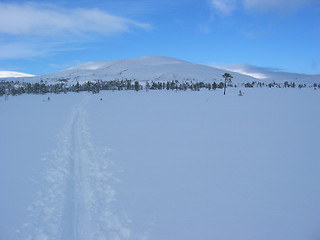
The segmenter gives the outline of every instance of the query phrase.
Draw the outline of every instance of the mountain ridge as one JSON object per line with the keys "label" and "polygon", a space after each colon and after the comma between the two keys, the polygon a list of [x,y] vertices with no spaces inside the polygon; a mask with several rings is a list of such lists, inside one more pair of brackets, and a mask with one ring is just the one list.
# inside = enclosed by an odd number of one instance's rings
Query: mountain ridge
{"label": "mountain ridge", "polygon": [[[222,76],[225,72],[225,70],[173,58],[158,56],[143,56],[145,57],[130,58],[108,61],[89,62],[54,73],[40,76],[36,79],[48,82],[66,80],[69,82],[81,82],[101,80],[107,81],[112,80],[126,80],[124,79],[142,81],[170,81],[174,80],[183,81],[188,81],[219,82],[223,80]],[[253,77],[233,72],[232,73],[236,82],[248,82],[257,81]]]}
{"label": "mountain ridge", "polygon": [[54,73],[31,77],[23,77],[19,78],[20,81],[33,82],[39,82],[41,81],[49,83],[63,82],[74,83],[78,82],[81,83],[89,81],[96,81],[100,80],[104,81],[117,80],[135,80],[143,82],[148,81],[163,81],[161,82],[176,80],[180,81],[207,82],[218,82],[223,81],[222,75],[227,72],[232,74],[234,83],[259,82],[277,82],[282,83],[286,81],[300,83],[309,83],[320,82],[320,75],[313,75],[279,72],[257,67],[254,69],[229,67],[227,66],[212,66],[194,63],[174,58],[162,56],[143,56],[145,57],[118,59],[120,60],[102,61],[94,61],[88,62]]}

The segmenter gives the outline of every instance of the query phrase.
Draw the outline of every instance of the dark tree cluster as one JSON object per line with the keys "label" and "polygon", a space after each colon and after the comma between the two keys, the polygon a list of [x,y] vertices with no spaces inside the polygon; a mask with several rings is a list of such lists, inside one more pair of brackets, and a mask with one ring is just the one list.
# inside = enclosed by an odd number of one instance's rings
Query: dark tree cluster
{"label": "dark tree cluster", "polygon": [[[308,87],[308,85],[306,84],[298,84],[298,85],[294,82],[290,82],[290,83],[287,81],[283,83],[284,84],[273,82],[269,83],[257,82],[256,81],[252,82],[244,83],[241,85],[247,88],[260,87],[278,88],[296,88],[296,87],[300,88],[304,88]],[[320,88],[320,84],[314,83],[314,84],[309,86],[310,87],[314,87],[315,89]]]}
{"label": "dark tree cluster", "polygon": [[68,85],[67,83],[61,82],[54,84],[47,84],[43,82],[37,83],[30,83],[15,81],[17,82],[9,81],[11,82],[1,81],[0,84],[0,96],[5,95],[18,95],[26,93],[27,94],[37,94],[56,93],[79,92],[88,91],[86,92],[98,93],[102,90],[134,90],[138,91],[143,89],[142,85],[137,81],[125,80],[103,81],[99,81],[92,82],[86,82],[82,84],[78,82],[76,84]]}
{"label": "dark tree cluster", "polygon": [[189,82],[185,82],[181,83],[177,80],[173,81],[161,82],[154,82],[153,80],[150,84],[147,80],[145,87],[146,91],[151,90],[180,90],[184,91],[188,90],[195,91],[199,91],[202,89],[214,90],[218,88],[223,88],[224,86],[223,82],[222,82],[218,84],[215,82],[211,84],[212,83],[196,82],[197,83]]}
{"label": "dark tree cluster", "polygon": [[187,90],[198,91],[202,89],[207,89],[209,90],[218,88],[222,88],[225,86],[222,82],[218,84],[215,81],[213,84],[209,83],[200,82],[194,83],[189,83],[187,82],[181,83],[177,80],[169,82],[153,82],[149,83],[147,80],[145,87],[142,86],[139,81],[125,80],[119,80],[105,81],[97,80],[93,82],[86,82],[81,84],[77,82],[71,85],[60,81],[55,84],[47,84],[43,82],[37,83],[29,83],[16,81],[16,82],[11,81],[9,82],[4,81],[0,82],[0,96],[7,94],[8,95],[33,94],[59,93],[76,92],[87,92],[98,93],[103,90],[110,90],[115,91],[130,90],[139,91],[144,89],[148,91],[149,90]]}
{"label": "dark tree cluster", "polygon": [[[169,81],[165,82],[147,81],[143,87],[139,81],[126,79],[124,80],[117,80],[107,81],[97,80],[90,82],[90,81],[83,83],[76,82],[75,84],[69,84],[65,81],[58,81],[54,84],[49,84],[42,81],[38,83],[31,83],[15,81],[0,81],[0,96],[7,95],[34,94],[58,93],[77,92],[87,92],[98,93],[103,90],[119,91],[126,90],[139,91],[145,89],[146,91],[153,90],[167,90],[184,91],[188,90],[195,91],[199,91],[202,89],[212,90],[219,89],[225,89],[226,86],[231,87],[236,87],[239,85],[234,85],[230,82],[211,83],[199,82],[180,82],[177,80]],[[308,86],[305,84],[296,84],[293,82],[286,82],[282,84],[277,83],[249,82],[241,85],[247,88],[259,87],[280,88],[304,88]],[[320,88],[320,84],[315,83],[308,87]]]}

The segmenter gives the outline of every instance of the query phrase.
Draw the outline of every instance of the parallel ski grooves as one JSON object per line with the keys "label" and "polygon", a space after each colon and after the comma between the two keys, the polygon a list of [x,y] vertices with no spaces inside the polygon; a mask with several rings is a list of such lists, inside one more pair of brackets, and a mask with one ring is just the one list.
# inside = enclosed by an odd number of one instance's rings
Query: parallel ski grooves
{"label": "parallel ski grooves", "polygon": [[20,232],[18,239],[31,240],[92,240],[96,239],[103,240],[123,240],[132,238],[131,231],[128,226],[129,220],[119,210],[116,203],[115,192],[112,186],[115,182],[111,168],[112,162],[106,159],[106,150],[95,147],[91,140],[90,132],[86,125],[85,118],[84,104],[74,107],[66,127],[62,132],[59,139],[60,145],[48,161],[48,169],[45,175],[44,184],[34,204],[30,208],[28,221]]}

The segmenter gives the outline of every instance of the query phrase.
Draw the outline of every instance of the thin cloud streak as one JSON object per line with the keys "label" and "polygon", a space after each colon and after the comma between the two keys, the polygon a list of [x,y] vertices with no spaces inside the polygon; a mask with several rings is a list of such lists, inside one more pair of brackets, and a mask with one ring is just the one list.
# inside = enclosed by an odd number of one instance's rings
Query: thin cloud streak
{"label": "thin cloud streak", "polygon": [[40,47],[36,44],[20,42],[6,43],[4,43],[0,41],[0,59],[9,59],[26,58],[30,58],[47,55],[50,52],[54,50],[51,47],[45,46]]}
{"label": "thin cloud streak", "polygon": [[277,10],[287,11],[288,10],[296,9],[304,5],[306,5],[317,1],[313,0],[244,0],[244,7],[248,10],[253,11],[258,10],[262,11]]}
{"label": "thin cloud streak", "polygon": [[151,25],[146,23],[142,23],[123,17],[119,17],[97,9],[66,9],[50,5],[43,5],[27,3],[28,4],[12,4],[0,3],[0,33],[14,35],[24,35],[47,36],[58,34],[82,34],[95,33],[105,35],[127,32],[129,32],[131,28],[135,27],[143,29],[150,29]]}
{"label": "thin cloud streak", "polygon": [[81,44],[96,40],[102,37],[107,37],[111,35],[129,33],[137,29],[147,31],[153,28],[150,24],[140,22],[127,18],[113,15],[98,9],[91,9],[77,8],[75,9],[59,7],[51,4],[25,3],[26,4],[8,3],[0,3],[0,34],[2,35],[0,39],[0,59],[9,59],[30,58],[54,54],[60,51],[72,50],[74,43],[81,48]]}
{"label": "thin cloud streak", "polygon": [[210,0],[210,4],[213,10],[220,13],[224,15],[229,15],[235,11],[240,9],[241,10],[245,10],[249,12],[256,11],[264,12],[271,11],[282,11],[286,12],[287,11],[299,9],[300,7],[308,5],[314,3],[320,3],[319,0]]}
{"label": "thin cloud streak", "polygon": [[211,0],[210,2],[213,9],[218,11],[219,12],[224,15],[228,15],[232,13],[236,8],[236,4],[237,0]]}

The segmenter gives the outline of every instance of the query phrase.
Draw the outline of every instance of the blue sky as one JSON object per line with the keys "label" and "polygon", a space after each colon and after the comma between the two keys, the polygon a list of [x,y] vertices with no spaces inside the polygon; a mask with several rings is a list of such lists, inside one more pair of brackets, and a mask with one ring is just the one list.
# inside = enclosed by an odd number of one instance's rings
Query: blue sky
{"label": "blue sky", "polygon": [[89,61],[101,61],[152,55],[167,56],[203,64],[219,65],[248,64],[278,70],[302,73],[320,74],[320,0],[157,0],[82,0],[72,1],[62,0],[48,1],[0,0],[0,70],[17,71],[39,75],[54,72]]}

